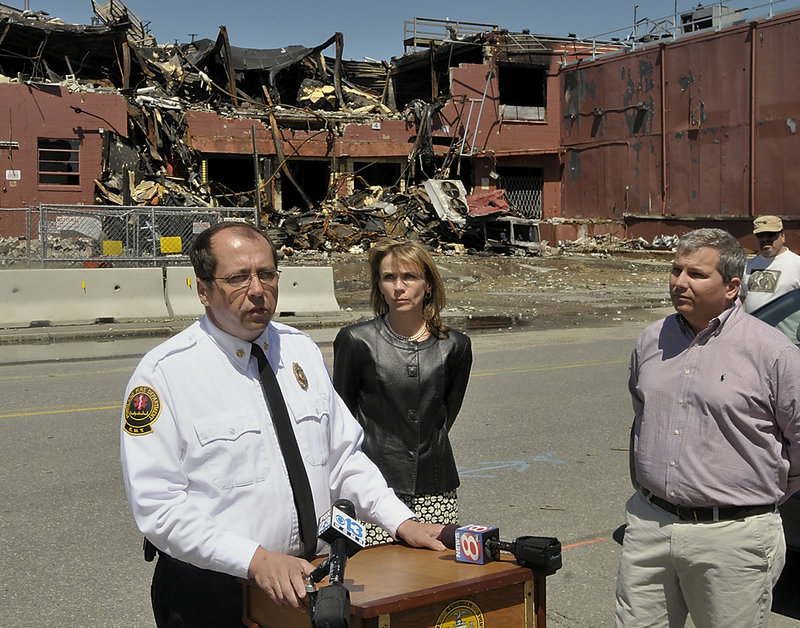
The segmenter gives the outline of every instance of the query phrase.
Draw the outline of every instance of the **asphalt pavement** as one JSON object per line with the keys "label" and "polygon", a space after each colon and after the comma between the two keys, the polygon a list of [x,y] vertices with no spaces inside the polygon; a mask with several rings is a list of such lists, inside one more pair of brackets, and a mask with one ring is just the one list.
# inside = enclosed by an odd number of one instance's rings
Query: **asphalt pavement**
{"label": "asphalt pavement", "polygon": [[[4,507],[0,513],[0,553],[5,569],[0,571],[0,626],[55,625],[151,627],[148,593],[152,565],[141,560],[141,538],[134,528],[122,490],[118,454],[120,394],[141,353],[192,322],[188,319],[0,330],[0,398],[4,399],[0,435],[0,476],[5,477]],[[630,401],[624,384],[630,347],[643,322],[593,329],[571,327],[572,320],[560,330],[472,333],[475,359],[468,395],[452,437],[462,483],[458,493],[463,520],[500,526],[503,539],[510,540],[521,534],[557,535],[564,548],[564,567],[548,580],[548,624],[555,627],[604,628],[612,625],[613,595],[624,504],[631,491],[627,469],[627,435],[630,422]],[[307,331],[320,346],[327,364],[332,358],[331,342],[341,326],[371,315],[367,312],[342,311],[323,316],[281,318],[284,322]],[[777,588],[770,625],[779,628],[797,627],[800,611],[796,590],[800,567],[792,556]],[[464,317],[446,319],[455,328],[468,329],[471,323]]]}

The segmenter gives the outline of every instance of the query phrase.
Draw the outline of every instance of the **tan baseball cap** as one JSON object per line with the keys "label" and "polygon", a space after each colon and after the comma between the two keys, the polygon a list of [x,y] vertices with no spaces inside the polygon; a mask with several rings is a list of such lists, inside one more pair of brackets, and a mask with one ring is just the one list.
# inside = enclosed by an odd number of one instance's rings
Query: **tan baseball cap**
{"label": "tan baseball cap", "polygon": [[782,221],[778,216],[766,215],[764,216],[760,216],[755,219],[753,223],[753,233],[756,234],[764,232],[779,232],[783,231],[783,225]]}

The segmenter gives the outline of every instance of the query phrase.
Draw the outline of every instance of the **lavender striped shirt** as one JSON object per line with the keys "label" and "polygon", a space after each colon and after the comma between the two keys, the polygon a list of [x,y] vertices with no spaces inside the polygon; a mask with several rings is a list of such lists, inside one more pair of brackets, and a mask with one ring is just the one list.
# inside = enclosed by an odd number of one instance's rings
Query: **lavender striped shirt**
{"label": "lavender striped shirt", "polygon": [[638,481],[655,495],[676,504],[692,506],[762,505],[779,502],[800,488],[800,351],[782,333],[744,312],[738,300],[696,336],[681,315],[674,314],[649,326],[639,336],[631,357],[629,384],[635,414],[634,437],[634,461]]}

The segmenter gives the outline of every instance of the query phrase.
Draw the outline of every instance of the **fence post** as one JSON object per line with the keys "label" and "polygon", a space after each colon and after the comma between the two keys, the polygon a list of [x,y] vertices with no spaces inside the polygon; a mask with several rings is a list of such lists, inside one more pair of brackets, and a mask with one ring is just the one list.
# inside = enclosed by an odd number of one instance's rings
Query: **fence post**
{"label": "fence post", "polygon": [[31,267],[31,249],[30,245],[32,229],[31,227],[32,215],[32,207],[28,206],[26,209],[26,267],[29,268]]}
{"label": "fence post", "polygon": [[41,205],[39,208],[39,223],[41,251],[41,267],[45,268],[46,251],[47,233],[47,211]]}

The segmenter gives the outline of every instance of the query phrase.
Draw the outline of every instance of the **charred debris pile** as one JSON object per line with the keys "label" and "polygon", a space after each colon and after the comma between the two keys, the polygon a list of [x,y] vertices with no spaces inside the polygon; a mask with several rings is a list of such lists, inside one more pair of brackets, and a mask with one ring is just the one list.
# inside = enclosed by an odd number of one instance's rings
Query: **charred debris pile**
{"label": "charred debris pile", "polygon": [[[343,36],[338,32],[317,47],[291,46],[273,50],[232,47],[223,25],[216,40],[204,39],[182,44],[158,45],[141,21],[119,0],[103,3],[91,1],[97,19],[93,25],[71,25],[44,12],[19,11],[0,4],[0,81],[26,83],[30,89],[44,89],[57,84],[73,93],[116,93],[127,101],[127,135],[111,132],[104,133],[103,175],[95,181],[95,204],[241,208],[244,215],[259,207],[263,224],[280,244],[300,249],[347,251],[386,235],[418,238],[433,248],[454,243],[471,249],[523,253],[539,252],[534,240],[515,248],[508,238],[487,229],[487,223],[498,217],[520,216],[500,192],[468,197],[460,181],[448,179],[458,150],[453,146],[442,167],[431,168],[433,152],[427,120],[442,103],[414,99],[399,110],[389,105],[391,63],[342,60]],[[356,174],[354,192],[342,196],[342,182],[333,174],[324,200],[311,202],[287,165],[293,156],[283,154],[278,129],[311,129],[333,137],[347,124],[376,120],[403,120],[416,140],[410,143],[407,165],[394,185],[360,185]],[[213,112],[221,118],[257,121],[274,137],[274,172],[248,191],[233,190],[203,176],[202,158],[192,146],[186,113],[198,111]],[[274,176],[283,176],[282,184],[295,186],[303,203],[276,211],[266,194]],[[334,58],[322,54],[333,46]]]}

